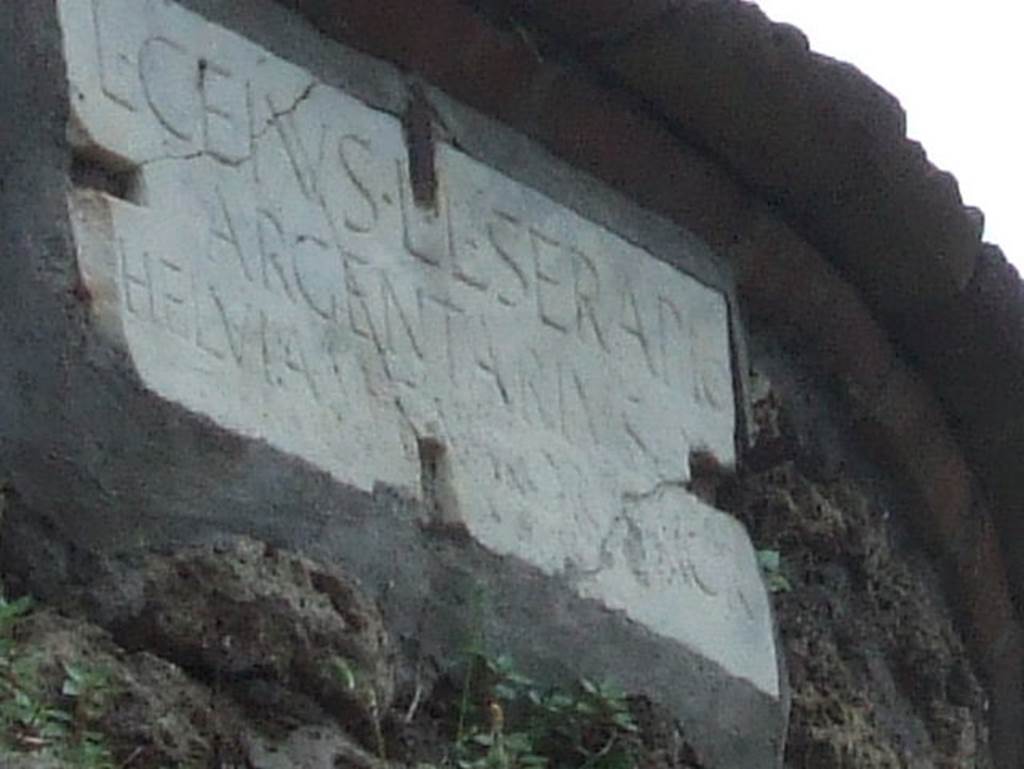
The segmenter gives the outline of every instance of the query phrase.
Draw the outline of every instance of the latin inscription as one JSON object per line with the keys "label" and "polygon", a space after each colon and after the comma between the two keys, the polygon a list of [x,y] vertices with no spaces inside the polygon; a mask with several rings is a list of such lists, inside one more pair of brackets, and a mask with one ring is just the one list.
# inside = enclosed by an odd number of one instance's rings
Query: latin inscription
{"label": "latin inscription", "polygon": [[[713,658],[722,633],[773,647],[765,600],[743,530],[685,493],[690,452],[700,447],[731,463],[734,416],[725,297],[607,230],[442,143],[436,150],[437,193],[427,206],[414,195],[401,125],[283,60],[173,4],[146,0],[64,0],[60,3],[74,110],[71,133],[80,150],[139,174],[140,199],[129,202],[84,189],[73,193],[82,268],[94,295],[117,297],[114,321],[144,384],[168,399],[317,464],[343,481],[369,489],[379,482],[420,489],[417,447],[425,438],[446,446],[460,514],[479,541],[574,580],[582,594],[600,596],[660,630],[678,635]],[[741,654],[727,663],[773,694],[778,683]],[[109,219],[107,240],[95,235],[99,210]],[[693,612],[725,618],[687,623]],[[632,592],[640,587],[655,597],[638,602]],[[745,558],[739,574],[726,562]]]}

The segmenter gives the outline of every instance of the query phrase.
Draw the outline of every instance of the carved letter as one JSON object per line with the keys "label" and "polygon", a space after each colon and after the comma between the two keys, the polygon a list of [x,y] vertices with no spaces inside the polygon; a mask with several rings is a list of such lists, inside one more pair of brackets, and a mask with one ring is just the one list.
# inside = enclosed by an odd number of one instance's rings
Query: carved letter
{"label": "carved letter", "polygon": [[165,327],[172,333],[184,339],[191,341],[193,336],[190,321],[190,314],[186,306],[190,298],[191,284],[189,276],[183,267],[170,259],[164,257],[158,260],[162,269],[161,284],[166,287],[161,292],[162,314]]}
{"label": "carved letter", "polygon": [[193,140],[197,119],[197,94],[195,88],[195,62],[183,46],[165,37],[151,37],[145,41],[139,53],[139,67],[140,77],[148,104],[162,126],[175,137],[187,142]]}
{"label": "carved letter", "polygon": [[[210,221],[210,229],[211,239],[209,257],[210,261],[220,265],[226,261],[236,262],[246,280],[252,283],[253,277],[253,270],[242,244],[239,230],[240,218],[232,214],[223,189],[219,186],[214,188],[215,200],[208,202],[207,211]],[[221,251],[227,249],[232,255],[226,260],[222,260]]]}
{"label": "carved letter", "polygon": [[[425,340],[425,353],[428,358],[428,363],[434,372],[438,372],[438,366],[443,366],[441,373],[445,375],[448,385],[456,382],[456,369],[452,342],[454,321],[466,311],[454,304],[449,298],[441,297],[419,290],[419,296],[421,324]],[[437,386],[444,386],[445,379],[435,379]]]}
{"label": "carved letter", "polygon": [[543,360],[537,350],[531,349],[520,363],[520,386],[522,415],[527,422],[535,423],[534,418],[543,426],[555,430],[560,429],[560,392],[557,367]]}
{"label": "carved letter", "polygon": [[644,322],[636,296],[631,284],[627,278],[622,297],[622,312],[620,322],[621,328],[638,342],[648,366],[653,375],[657,375],[654,359]]}
{"label": "carved letter", "polygon": [[562,433],[567,439],[580,445],[598,445],[598,438],[594,410],[585,383],[586,379],[570,364],[566,363],[559,366],[560,397],[562,406]]}
{"label": "carved letter", "polygon": [[339,265],[335,253],[330,244],[318,237],[311,235],[299,235],[296,239],[294,250],[294,271],[295,283],[307,306],[316,314],[325,320],[332,321],[337,317],[337,298],[332,287],[341,285],[340,275],[331,275],[331,267]]}
{"label": "carved letter", "polygon": [[282,355],[282,361],[286,373],[294,375],[304,384],[315,401],[320,401],[320,395],[308,363],[308,357],[304,348],[304,339],[295,327],[289,326],[279,330],[277,336]]}
{"label": "carved letter", "polygon": [[[303,195],[310,201],[318,201],[319,196],[318,185],[318,168],[322,165],[326,143],[327,127],[321,123],[317,157],[315,164],[311,159],[298,127],[295,112],[302,97],[289,110],[277,110],[271,97],[268,93],[266,100],[271,116],[271,121],[276,128]],[[305,93],[313,89],[311,84]]]}
{"label": "carved letter", "polygon": [[[705,519],[702,526],[703,530],[701,538],[702,546],[689,552],[689,564],[693,578],[700,589],[709,597],[718,597],[728,586],[730,580],[729,573],[721,567],[729,558],[728,548],[722,540],[711,519]],[[684,538],[680,544],[686,543]]]}
{"label": "carved letter", "polygon": [[369,157],[371,150],[371,142],[353,134],[346,134],[340,138],[338,145],[338,152],[340,163],[353,187],[365,204],[365,215],[359,218],[353,218],[347,209],[344,214],[344,223],[347,228],[354,233],[365,234],[371,232],[375,227],[378,221],[379,215],[378,205],[371,193],[368,184],[361,179],[353,167],[353,158],[359,149]]}
{"label": "carved letter", "polygon": [[724,302],[716,297],[714,304],[707,310],[707,314],[715,316],[717,328],[726,330],[718,339],[705,334],[695,337],[692,347],[694,372],[698,372],[694,379],[694,393],[697,403],[706,405],[714,411],[722,411],[728,403],[722,397],[732,398],[732,382],[731,362],[728,356],[730,345],[728,334],[728,311]]}
{"label": "carved letter", "polygon": [[692,375],[692,370],[688,369],[688,352],[692,354],[693,340],[688,332],[682,311],[669,299],[663,296],[658,296],[660,350],[663,378],[666,384],[673,387],[685,388],[684,382]]}
{"label": "carved letter", "polygon": [[511,401],[510,396],[506,382],[509,380],[509,376],[496,351],[492,336],[486,318],[481,315],[478,319],[473,337],[473,362],[486,380],[491,381],[499,394],[503,404],[508,405]]}
{"label": "carved letter", "polygon": [[535,273],[537,280],[537,308],[542,323],[562,332],[567,332],[575,316],[575,312],[571,283],[571,266],[570,261],[558,242],[532,229],[530,233],[535,259]]}
{"label": "carved letter", "polygon": [[601,348],[608,352],[609,348],[605,332],[602,328],[603,319],[599,321],[598,313],[601,307],[601,284],[599,272],[593,261],[581,250],[573,249],[575,269],[575,301],[577,316],[577,332],[582,340],[585,336],[584,328],[589,324],[593,331],[594,336]]}
{"label": "carved letter", "polygon": [[[243,304],[240,318],[236,323],[231,317],[223,301],[212,283],[207,288],[207,294],[200,303],[197,336],[197,345],[203,350],[219,359],[224,359],[226,352],[230,353],[236,365],[242,367],[245,360],[245,344],[246,330],[249,326],[252,309],[249,304]],[[208,301],[215,315],[215,336],[222,338],[223,344],[207,337],[203,306]]]}
{"label": "carved letter", "polygon": [[507,268],[506,272],[498,282],[498,300],[506,306],[517,306],[527,294],[529,284],[520,260],[525,257],[515,255],[517,251],[521,254],[524,246],[525,233],[519,220],[514,217],[499,210],[494,210],[495,220],[487,223],[487,229],[490,242],[499,258],[499,263]]}
{"label": "carved letter", "polygon": [[383,330],[383,322],[375,319],[370,304],[371,291],[366,288],[367,282],[372,279],[373,274],[368,268],[346,260],[345,283],[348,297],[349,319],[349,326],[355,334],[372,342],[378,353],[382,358],[384,349]]}
{"label": "carved letter", "polygon": [[134,0],[93,0],[93,9],[101,88],[106,96],[128,110],[136,111],[140,103],[140,93],[139,73],[136,55],[142,39],[133,41],[132,28],[120,27],[121,19],[131,19],[134,15]]}
{"label": "carved letter", "polygon": [[237,80],[228,69],[204,59],[199,62],[203,106],[205,149],[210,155],[227,164],[236,165],[247,159],[251,153],[249,130],[249,114],[248,90],[245,82]]}
{"label": "carved letter", "polygon": [[143,251],[138,258],[139,266],[135,269],[129,262],[129,255],[123,241],[119,239],[119,249],[121,257],[121,280],[125,306],[128,312],[147,320],[153,320],[155,316],[155,295],[150,266],[150,253]]}
{"label": "carved letter", "polygon": [[288,272],[283,264],[288,258],[287,247],[283,228],[274,214],[266,210],[259,210],[258,215],[258,230],[261,254],[262,274],[264,287],[272,291],[271,268],[276,276],[288,298],[294,301],[294,296],[287,276]]}
{"label": "carved letter", "polygon": [[[398,291],[386,274],[381,274],[382,301],[384,308],[384,317],[386,348],[388,352],[388,368],[393,380],[403,382],[413,387],[417,386],[421,374],[424,356],[418,334],[422,326],[420,318],[412,316],[408,309],[402,306]],[[417,307],[417,299],[414,292],[412,301],[406,303]]]}

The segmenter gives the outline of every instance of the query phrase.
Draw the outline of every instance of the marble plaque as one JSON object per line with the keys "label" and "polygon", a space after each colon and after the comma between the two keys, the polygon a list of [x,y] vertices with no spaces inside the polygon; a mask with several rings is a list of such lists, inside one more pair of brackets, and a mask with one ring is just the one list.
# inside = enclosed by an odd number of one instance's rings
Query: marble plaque
{"label": "marble plaque", "polygon": [[723,295],[557,202],[443,143],[436,146],[437,195],[425,202],[414,195],[401,121],[319,81],[316,76],[166,0],[60,0],[72,113],[69,131],[79,160],[103,180],[77,185],[69,195],[82,279],[99,336],[125,356],[145,388],[232,431],[302,458],[344,483],[367,490],[384,483],[424,496],[442,526],[461,526],[492,551],[524,559],[660,634],[677,640],[772,696],[779,694],[770,610],[750,542],[741,525],[688,493],[690,452],[709,451],[726,466],[734,462],[734,412],[727,304]]}

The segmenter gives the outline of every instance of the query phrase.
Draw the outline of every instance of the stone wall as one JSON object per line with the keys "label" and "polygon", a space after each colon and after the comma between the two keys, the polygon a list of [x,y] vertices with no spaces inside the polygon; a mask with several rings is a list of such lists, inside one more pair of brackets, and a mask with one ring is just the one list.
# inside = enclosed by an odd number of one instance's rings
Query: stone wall
{"label": "stone wall", "polygon": [[689,491],[691,454],[703,453],[733,467],[738,423],[730,339],[739,332],[730,270],[697,238],[607,189],[510,131],[431,90],[423,97],[392,67],[347,51],[270,2],[237,8],[65,1],[5,11],[10,38],[26,41],[4,64],[25,109],[6,118],[4,157],[23,159],[5,168],[4,228],[13,265],[3,304],[2,461],[8,486],[2,564],[10,582],[51,599],[100,572],[105,560],[142,549],[211,541],[237,531],[347,565],[381,605],[391,633],[407,639],[408,660],[451,657],[481,625],[492,645],[555,677],[617,674],[623,686],[669,705],[708,765],[760,767],[778,760],[786,716],[770,610],[749,537],[736,521]]}
{"label": "stone wall", "polygon": [[329,7],[311,1],[291,3],[327,33],[397,62],[488,113],[521,129],[572,163],[695,232],[718,252],[735,260],[743,303],[759,316],[797,327],[841,382],[884,458],[900,467],[922,499],[920,529],[948,570],[975,658],[994,688],[996,739],[1007,767],[1019,764],[1023,645],[1021,639],[1015,548],[1021,508],[1018,373],[1022,358],[1019,279],[996,248],[980,245],[979,212],[963,208],[953,177],[932,167],[921,147],[905,138],[905,120],[897,101],[850,66],[810,52],[803,34],[789,26],[773,24],[753,5],[735,0],[719,2],[569,3],[442,2],[415,9],[397,0],[368,9],[355,1]]}
{"label": "stone wall", "polygon": [[[470,583],[482,581],[501,603],[490,631],[509,648],[550,666],[540,649],[571,648],[573,672],[600,672],[617,654],[635,686],[670,700],[710,759],[724,766],[759,765],[777,750],[784,710],[763,659],[743,676],[688,627],[664,628],[656,601],[630,618],[606,610],[635,608],[614,585],[585,586],[601,544],[562,563],[552,540],[576,547],[575,526],[522,538],[473,515],[493,494],[480,475],[523,475],[490,460],[452,472],[444,456],[494,457],[493,434],[474,435],[475,419],[450,427],[431,413],[436,403],[385,393],[356,408],[342,390],[323,408],[290,397],[260,401],[268,391],[324,390],[302,350],[315,350],[339,297],[319,292],[335,277],[279,268],[266,238],[291,235],[313,254],[332,234],[306,229],[322,172],[365,206],[331,216],[354,235],[389,194],[396,237],[402,211],[419,217],[411,250],[428,269],[444,261],[444,277],[346,285],[347,300],[379,292],[378,315],[407,350],[369,349],[386,378],[430,378],[452,364],[419,355],[452,328],[443,312],[434,330],[407,322],[422,289],[492,281],[498,298],[526,285],[510,244],[538,217],[588,240],[546,238],[549,250],[577,253],[570,302],[555,301],[571,280],[541,266],[533,274],[535,317],[510,329],[528,341],[533,325],[590,334],[593,367],[651,370],[650,400],[673,374],[642,331],[645,317],[674,319],[640,300],[710,288],[709,330],[732,341],[732,357],[689,385],[687,398],[727,405],[730,422],[643,425],[671,467],[640,459],[613,489],[600,490],[631,450],[592,451],[611,443],[581,406],[574,419],[534,414],[539,429],[513,442],[538,448],[564,440],[597,475],[577,478],[579,510],[601,509],[585,493],[653,498],[653,512],[682,503],[725,525],[686,494],[691,449],[711,448],[725,466],[733,463],[733,429],[744,450],[747,405],[743,320],[794,327],[845,389],[851,413],[920,499],[918,528],[949,573],[973,655],[992,688],[995,742],[1004,766],[1018,766],[1022,646],[1004,559],[1015,522],[1014,421],[990,418],[1013,411],[1012,377],[976,386],[994,356],[1016,361],[1014,339],[995,330],[1020,303],[991,276],[1007,271],[999,254],[980,251],[977,231],[948,177],[937,174],[903,137],[903,118],[893,100],[849,68],[808,54],[804,38],[741,3],[468,4],[294,0],[283,5],[253,0],[243,10],[204,0],[186,0],[181,6],[231,31],[230,68],[205,59],[171,34],[157,34],[146,55],[133,62],[115,43],[133,38],[131,24],[71,24],[115,41],[90,68],[75,67],[94,53],[69,50],[70,105],[57,7],[80,14],[85,3],[7,7],[0,16],[4,39],[24,41],[0,57],[11,104],[0,147],[5,275],[0,342],[0,452],[12,492],[3,564],[42,593],[88,575],[99,553],[242,531],[350,563],[372,587],[398,633],[421,634],[425,605],[439,619],[423,639],[437,649],[454,640]],[[208,369],[241,354],[230,333],[246,323],[209,293],[206,371],[165,364],[180,344],[200,345],[202,313],[177,314],[196,278],[172,258],[219,201],[224,216],[211,229],[226,261],[237,251],[240,275],[264,283],[252,301],[286,313],[298,297],[308,305],[294,325],[252,334],[252,349],[276,350],[275,365],[223,377]],[[231,144],[233,118],[244,114],[271,127],[266,162],[298,189],[267,193],[306,201],[282,221],[253,214],[255,235],[232,231],[239,193],[192,202],[181,191],[205,173],[203,154],[236,169],[250,156]],[[629,275],[610,253],[629,254],[647,289],[633,293],[634,322],[618,323],[617,356],[601,352],[606,313],[578,279],[580,264],[600,277]],[[492,394],[530,404],[532,379],[506,385],[482,332],[489,316],[483,305],[452,347],[490,374]],[[319,114],[364,114],[333,165],[301,159],[330,118],[294,123],[288,117],[306,101]],[[231,102],[230,77],[247,67],[271,70],[274,87],[255,103]],[[502,273],[455,260],[451,233],[511,257]],[[472,209],[491,187],[520,206],[491,222]],[[364,419],[355,442],[319,440],[325,419]],[[528,509],[567,485],[560,479],[502,494]],[[919,330],[938,317],[959,342],[944,346]],[[118,117],[85,104],[99,93],[130,107]],[[392,63],[369,58],[316,36],[292,9],[330,37]],[[561,405],[573,394],[571,371],[549,387]],[[370,188],[391,173],[372,166],[399,162],[394,190]],[[450,489],[468,489],[472,504],[455,516]],[[124,63],[172,76],[131,81]],[[126,118],[145,102],[156,121],[148,127]],[[466,182],[437,198],[436,173]],[[369,238],[374,255],[410,246]],[[116,300],[134,292],[138,313],[125,313]],[[728,369],[739,400],[721,399]],[[600,403],[617,412],[622,383]],[[194,104],[179,83],[200,77]],[[658,337],[668,346],[692,344],[670,333]],[[363,152],[371,139],[389,148],[382,154]],[[699,563],[679,567],[700,584]],[[487,405],[474,401],[457,405],[463,415]],[[428,162],[409,150],[425,139]],[[462,541],[463,526],[486,548]]]}

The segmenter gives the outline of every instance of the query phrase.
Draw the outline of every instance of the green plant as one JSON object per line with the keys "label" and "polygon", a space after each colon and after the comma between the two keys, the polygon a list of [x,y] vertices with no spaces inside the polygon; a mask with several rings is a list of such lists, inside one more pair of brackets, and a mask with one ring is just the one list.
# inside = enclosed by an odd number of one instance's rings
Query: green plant
{"label": "green plant", "polygon": [[357,668],[347,659],[339,655],[331,656],[328,664],[333,675],[342,685],[344,689],[350,693],[356,693],[358,685]]}
{"label": "green plant", "polygon": [[756,553],[758,563],[765,576],[767,587],[772,594],[792,591],[792,584],[783,572],[783,566],[781,554],[778,550],[762,549]]}
{"label": "green plant", "polygon": [[382,760],[386,760],[386,746],[381,723],[382,719],[377,692],[372,683],[366,679],[355,664],[343,656],[335,655],[328,661],[332,673],[346,691],[365,704],[370,714],[376,749],[378,757]]}
{"label": "green plant", "polygon": [[112,690],[108,673],[102,670],[66,665],[61,694],[71,706],[51,705],[41,673],[41,659],[34,655],[23,655],[6,659],[0,691],[0,726],[4,742],[9,749],[24,752],[43,752],[51,754],[73,766],[89,769],[113,769],[115,763],[102,735],[89,727],[108,710]]}
{"label": "green plant", "polygon": [[571,769],[630,769],[634,766],[639,731],[624,691],[611,683],[597,684],[584,678],[570,688],[543,687],[518,671],[508,656],[490,657],[477,649],[468,661],[461,699],[458,730],[448,761],[460,769],[538,769],[549,766]]}
{"label": "green plant", "polygon": [[34,605],[29,597],[23,597],[14,601],[9,601],[5,598],[2,585],[0,585],[0,664],[12,654],[14,647],[13,632],[17,622],[29,613]]}
{"label": "green plant", "polygon": [[110,671],[103,667],[90,667],[64,663],[65,676],[61,689],[61,694],[72,701],[72,713],[75,724],[84,725],[98,720],[109,710],[112,697],[115,693]]}
{"label": "green plant", "polygon": [[30,657],[16,654],[17,648],[14,633],[17,623],[31,611],[31,600],[24,598],[9,602],[0,589],[0,739],[7,745],[31,744],[34,740],[42,739],[41,734],[53,720],[53,713],[33,694],[39,687],[38,664]]}
{"label": "green plant", "polygon": [[93,732],[86,732],[74,741],[69,741],[59,752],[61,759],[70,765],[84,769],[117,769],[119,765],[114,759],[110,750],[106,744],[103,735]]}
{"label": "green plant", "polygon": [[44,696],[45,690],[40,671],[40,659],[34,655],[14,654],[10,649],[0,662],[0,728],[5,746],[11,749],[28,751],[41,749],[65,738],[71,718],[67,712],[50,704]]}
{"label": "green plant", "polygon": [[19,752],[36,752],[51,755],[72,766],[88,769],[113,769],[116,765],[102,735],[89,728],[108,711],[113,688],[109,672],[104,669],[65,663],[59,699],[48,687],[43,672],[43,659],[37,652],[19,647],[15,637],[16,625],[32,611],[33,603],[27,597],[12,602],[0,596],[0,749]]}

